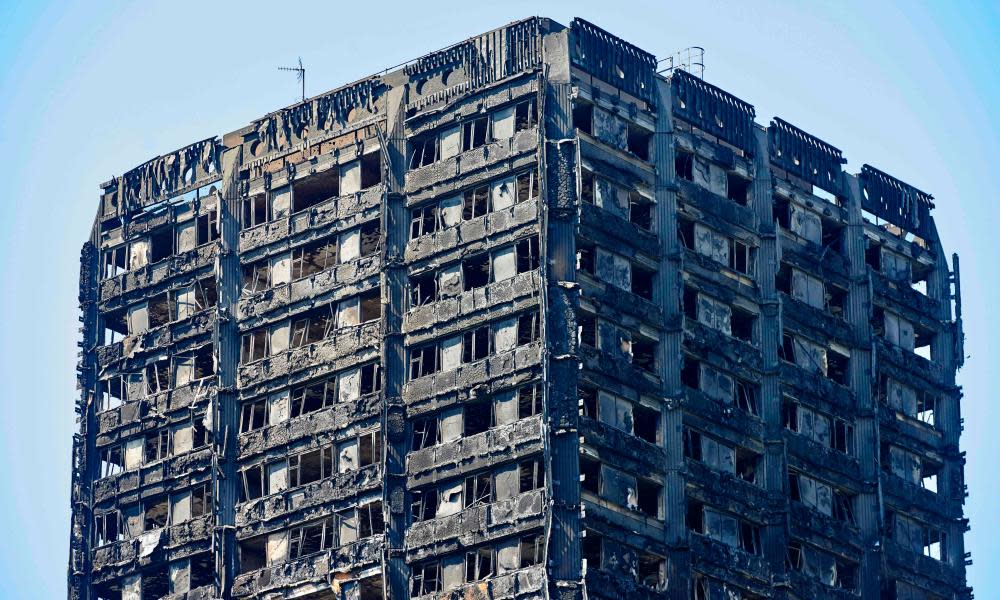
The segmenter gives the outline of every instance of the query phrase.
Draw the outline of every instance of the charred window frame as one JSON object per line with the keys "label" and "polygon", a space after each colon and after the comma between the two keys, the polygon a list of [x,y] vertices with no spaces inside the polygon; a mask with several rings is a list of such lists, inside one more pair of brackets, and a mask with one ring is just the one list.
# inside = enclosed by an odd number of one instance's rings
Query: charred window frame
{"label": "charred window frame", "polygon": [[239,430],[240,434],[261,429],[268,423],[268,402],[265,398],[253,401],[242,403],[241,409]]}
{"label": "charred window frame", "polygon": [[212,485],[209,481],[193,487],[191,491],[191,516],[194,518],[212,514],[213,501],[212,490]]}
{"label": "charred window frame", "polygon": [[381,431],[377,429],[359,435],[358,440],[359,463],[360,467],[364,467],[376,464],[380,461],[382,452],[382,444]]}
{"label": "charred window frame", "polygon": [[653,227],[653,211],[654,203],[638,192],[633,191],[629,193],[629,221],[643,230],[651,231]]}
{"label": "charred window frame", "polygon": [[164,459],[170,457],[170,433],[168,429],[159,429],[145,434],[144,441],[144,456],[143,463],[146,464]]}
{"label": "charred window frame", "polygon": [[128,271],[128,248],[127,244],[122,244],[117,246],[103,251],[102,274],[102,279],[107,279],[116,277],[125,273]]}
{"label": "charred window frame", "polygon": [[596,250],[594,245],[583,240],[577,239],[577,271],[586,273],[592,276],[595,274],[596,266]]}
{"label": "charred window frame", "polygon": [[489,184],[476,187],[465,190],[463,194],[463,202],[462,219],[466,221],[478,218],[483,216],[490,212],[491,196]]}
{"label": "charred window frame", "polygon": [[489,115],[468,120],[462,123],[462,150],[463,152],[475,149],[484,146],[493,140],[490,131],[491,121]]}
{"label": "charred window frame", "polygon": [[320,521],[292,528],[288,534],[288,559],[292,560],[318,553],[332,548],[337,545],[336,539],[337,531],[332,515]]}
{"label": "charred window frame", "polygon": [[199,279],[194,285],[195,297],[195,310],[198,311],[215,307],[218,301],[218,290],[216,281],[213,275]]}
{"label": "charred window frame", "polygon": [[254,294],[265,290],[271,288],[271,270],[269,260],[265,258],[242,266],[243,281],[243,295]]}
{"label": "charred window frame", "polygon": [[144,370],[146,394],[150,396],[170,389],[170,361],[168,357],[158,357],[146,365]]}
{"label": "charred window frame", "polygon": [[243,334],[241,341],[241,364],[246,364],[264,359],[270,355],[270,337],[266,328],[262,328],[257,330]]}
{"label": "charred window frame", "polygon": [[416,564],[411,569],[411,586],[410,593],[411,597],[417,597],[441,591],[441,564],[439,560],[432,560]]}
{"label": "charred window frame", "polygon": [[411,439],[411,451],[417,451],[437,445],[440,441],[438,421],[437,415],[417,418],[413,421]]}
{"label": "charred window frame", "polygon": [[631,268],[631,292],[636,295],[646,300],[653,301],[654,278],[655,278],[657,271],[643,266],[637,263],[632,263]]}
{"label": "charred window frame", "polygon": [[580,200],[585,203],[594,204],[597,184],[597,179],[594,173],[584,168],[585,169],[581,169],[580,190]]}
{"label": "charred window frame", "polygon": [[520,173],[516,175],[516,182],[515,184],[516,196],[515,200],[517,203],[524,202],[533,198],[537,198],[539,194],[539,179],[537,171],[534,168]]}
{"label": "charred window frame", "polygon": [[736,172],[730,171],[727,174],[727,197],[743,207],[749,205],[749,196],[751,181]]}
{"label": "charred window frame", "polygon": [[409,169],[415,169],[432,164],[440,159],[440,148],[437,132],[433,132],[411,138],[409,143],[410,147],[410,158]]}
{"label": "charred window frame", "polygon": [[357,507],[357,515],[359,538],[365,538],[383,534],[385,530],[385,525],[381,500],[377,500]]}
{"label": "charred window frame", "polygon": [[600,495],[601,485],[601,463],[596,459],[584,454],[580,454],[579,459],[579,465],[581,476],[581,489],[592,493],[596,495]]}
{"label": "charred window frame", "polygon": [[468,291],[486,286],[490,283],[491,277],[491,262],[489,252],[482,252],[480,254],[463,259],[461,265],[463,287],[463,291]]}
{"label": "charred window frame", "polygon": [[521,314],[518,318],[517,331],[517,345],[522,346],[537,341],[540,337],[540,314],[537,310]]}
{"label": "charred window frame", "polygon": [[362,224],[360,231],[360,256],[364,257],[376,254],[381,250],[382,243],[381,226],[379,219],[375,219]]}
{"label": "charred window frame", "polygon": [[166,527],[169,521],[169,504],[168,497],[165,495],[158,498],[147,499],[142,502],[143,514],[143,531],[150,531]]}
{"label": "charred window frame", "polygon": [[492,502],[494,497],[493,473],[485,472],[467,476],[464,481],[463,508],[469,508],[488,504]]}
{"label": "charred window frame", "polygon": [[438,298],[438,284],[436,271],[428,271],[410,277],[410,307],[412,308],[421,306],[435,302]]}
{"label": "charred window frame", "polygon": [[593,104],[577,100],[573,102],[572,115],[572,123],[573,127],[583,133],[590,135],[593,133]]}
{"label": "charred window frame", "polygon": [[340,195],[340,178],[338,166],[334,165],[332,168],[294,181],[292,185],[292,202],[291,213],[296,214],[308,210],[315,206]]}
{"label": "charred window frame", "polygon": [[360,370],[360,395],[364,396],[370,394],[376,393],[382,391],[382,368],[380,363],[374,362],[362,366]]}
{"label": "charred window frame", "polygon": [[336,322],[334,305],[330,303],[310,310],[299,317],[291,320],[289,348],[295,349],[321,341],[330,337],[334,331]]}
{"label": "charred window frame", "polygon": [[531,236],[517,241],[515,248],[517,269],[517,273],[523,273],[538,269],[540,264],[539,255],[539,241],[537,236]]}
{"label": "charred window frame", "polygon": [[581,345],[593,348],[597,348],[597,319],[593,314],[582,311],[578,311],[576,317],[578,329],[578,340]]}
{"label": "charred window frame", "polygon": [[165,226],[153,231],[149,236],[150,256],[150,264],[154,264],[167,258],[175,254],[176,248],[176,238],[173,226]]}
{"label": "charred window frame", "polygon": [[646,161],[650,160],[650,143],[654,133],[629,121],[627,123],[627,134],[626,147],[628,152],[641,160]]}
{"label": "charred window frame", "polygon": [[255,464],[239,470],[239,477],[241,485],[239,502],[242,503],[260,498],[264,496],[264,487],[263,468],[261,464]]}
{"label": "charred window frame", "polygon": [[123,473],[125,464],[124,459],[124,448],[122,444],[114,444],[100,449],[100,455],[101,459],[100,468],[100,478],[104,478],[114,476]]}
{"label": "charred window frame", "polygon": [[117,509],[94,512],[94,528],[93,537],[94,545],[98,547],[123,540],[125,538],[120,513]]}
{"label": "charred window frame", "polygon": [[439,217],[439,207],[437,203],[432,203],[424,206],[411,209],[410,239],[414,239],[434,233],[439,229],[440,222]]}
{"label": "charred window frame", "polygon": [[462,362],[466,364],[484,359],[490,355],[492,351],[492,334],[490,325],[484,325],[471,330],[463,332],[462,351]]}
{"label": "charred window frame", "polygon": [[410,350],[410,379],[413,380],[435,373],[439,370],[439,346],[435,341],[434,342],[414,347]]}
{"label": "charred window frame", "polygon": [[521,419],[527,418],[541,413],[542,395],[541,387],[537,382],[519,387],[517,391],[518,399],[518,418]]}
{"label": "charred window frame", "polygon": [[462,408],[463,437],[468,437],[486,432],[495,425],[495,419],[494,406],[492,398],[484,398],[484,399],[466,402]]}
{"label": "charred window frame", "polygon": [[729,238],[729,268],[737,272],[745,275],[752,276],[754,272],[754,265],[756,252],[754,247],[747,243],[741,240]]}
{"label": "charred window frame", "polygon": [[292,388],[289,394],[289,405],[288,418],[293,419],[332,406],[337,400],[337,377],[329,377]]}
{"label": "charred window frame", "polygon": [[411,523],[419,522],[436,518],[439,501],[439,493],[437,489],[429,489],[415,490],[411,492]]}
{"label": "charred window frame", "polygon": [[381,152],[376,151],[365,154],[360,158],[360,185],[361,189],[368,189],[382,182],[383,172],[381,160],[382,156]]}
{"label": "charred window frame", "polygon": [[291,258],[291,280],[297,280],[320,273],[338,264],[339,259],[338,242],[336,235],[305,244],[292,249]]}
{"label": "charred window frame", "polygon": [[525,101],[518,103],[515,107],[515,133],[533,128],[538,125],[538,120],[536,99],[533,97]]}
{"label": "charred window frame", "polygon": [[271,208],[266,193],[259,193],[241,200],[241,229],[247,229],[269,222],[271,219]]}
{"label": "charred window frame", "polygon": [[534,458],[534,459],[523,461],[518,465],[519,477],[519,493],[524,493],[545,487],[545,466],[542,458]]}
{"label": "charred window frame", "polygon": [[327,445],[322,447],[290,456],[287,463],[288,475],[288,487],[293,488],[298,487],[328,478],[337,472],[334,457],[333,445]]}
{"label": "charred window frame", "polygon": [[465,570],[465,582],[472,582],[480,581],[494,576],[495,562],[495,550],[491,547],[482,547],[466,553]]}
{"label": "charred window frame", "polygon": [[525,536],[520,538],[519,547],[519,556],[520,558],[519,565],[521,569],[541,564],[545,555],[545,537],[541,534]]}
{"label": "charred window frame", "polygon": [[219,225],[219,212],[217,207],[213,207],[197,217],[197,245],[203,245],[218,240],[221,235]]}
{"label": "charred window frame", "polygon": [[694,154],[677,149],[675,156],[675,171],[676,177],[689,181],[693,181]]}

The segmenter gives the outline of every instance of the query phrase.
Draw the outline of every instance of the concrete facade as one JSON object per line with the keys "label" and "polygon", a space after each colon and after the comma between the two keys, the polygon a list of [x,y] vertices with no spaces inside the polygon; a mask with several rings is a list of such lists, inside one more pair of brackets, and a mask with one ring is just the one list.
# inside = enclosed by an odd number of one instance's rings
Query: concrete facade
{"label": "concrete facade", "polygon": [[80,433],[75,437],[69,592],[70,600],[475,598],[798,599],[816,598],[971,599],[965,575],[960,399],[954,376],[963,358],[957,256],[949,262],[931,218],[932,196],[869,165],[850,175],[838,149],[778,118],[759,126],[752,105],[681,70],[658,74],[656,57],[578,18],[566,26],[530,17],[263,117],[245,127],[154,159],[104,184],[93,233],[81,252]]}

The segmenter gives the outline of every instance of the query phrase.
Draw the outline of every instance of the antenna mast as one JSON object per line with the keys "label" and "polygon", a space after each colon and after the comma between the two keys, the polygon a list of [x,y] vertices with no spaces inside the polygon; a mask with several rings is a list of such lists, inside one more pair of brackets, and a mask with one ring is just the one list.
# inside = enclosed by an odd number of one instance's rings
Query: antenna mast
{"label": "antenna mast", "polygon": [[305,100],[305,69],[302,62],[301,57],[298,57],[298,67],[278,67],[279,71],[293,71],[297,73],[297,79],[301,84],[301,101]]}

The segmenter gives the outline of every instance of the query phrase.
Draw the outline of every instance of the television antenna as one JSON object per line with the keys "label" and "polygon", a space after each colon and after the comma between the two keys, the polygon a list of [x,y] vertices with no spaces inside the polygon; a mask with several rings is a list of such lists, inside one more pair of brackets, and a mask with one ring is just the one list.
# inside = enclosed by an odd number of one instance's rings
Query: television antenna
{"label": "television antenna", "polygon": [[305,72],[306,70],[302,62],[301,57],[298,57],[298,67],[278,67],[278,71],[292,71],[297,73],[297,79],[301,84],[301,100],[305,101]]}

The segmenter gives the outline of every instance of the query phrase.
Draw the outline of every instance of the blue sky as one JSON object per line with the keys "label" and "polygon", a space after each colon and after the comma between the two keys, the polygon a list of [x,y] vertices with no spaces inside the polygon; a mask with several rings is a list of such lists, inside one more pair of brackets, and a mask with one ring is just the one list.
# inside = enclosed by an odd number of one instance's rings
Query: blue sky
{"label": "blue sky", "polygon": [[995,535],[1000,529],[999,493],[1000,425],[989,375],[998,364],[1000,327],[988,308],[996,301],[1000,243],[995,232],[1000,172],[995,163],[1000,153],[1000,78],[994,61],[1000,56],[1000,3],[832,2],[743,2],[593,1],[468,3],[222,2],[5,2],[0,5],[0,174],[7,185],[0,211],[0,441],[0,598],[64,598],[69,519],[70,447],[74,424],[78,257],[97,208],[98,184],[151,158],[210,135],[225,133],[298,98],[294,75],[276,70],[302,56],[307,68],[307,94],[315,94],[516,19],[538,13],[566,24],[575,16],[583,17],[661,57],[693,44],[707,48],[705,79],[753,103],[763,124],[775,114],[841,148],[853,173],[866,161],[936,196],[936,221],[947,249],[961,253],[967,362],[958,379],[965,389],[963,450],[968,452],[967,480],[971,496],[965,508],[973,526],[965,540],[975,562],[968,573],[980,599],[995,596],[1000,583]]}

